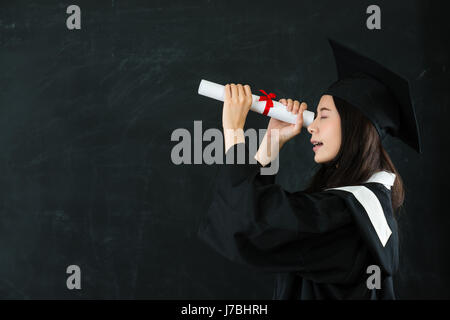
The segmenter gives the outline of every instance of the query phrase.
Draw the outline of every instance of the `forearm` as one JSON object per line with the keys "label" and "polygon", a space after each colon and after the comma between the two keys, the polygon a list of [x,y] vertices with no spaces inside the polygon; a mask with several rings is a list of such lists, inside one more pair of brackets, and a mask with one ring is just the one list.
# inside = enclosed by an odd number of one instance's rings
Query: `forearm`
{"label": "forearm", "polygon": [[284,143],[280,142],[278,130],[274,130],[272,131],[268,130],[265,135],[254,158],[263,166],[265,166],[275,160],[278,155],[280,150]]}
{"label": "forearm", "polygon": [[234,145],[240,143],[245,143],[245,136],[243,130],[244,129],[224,129],[224,135],[225,149],[225,153]]}
{"label": "forearm", "polygon": [[[268,130],[263,138],[258,150],[254,157],[263,167],[275,160],[278,155],[280,150],[284,144],[283,142],[280,142],[279,135],[279,131],[275,129],[271,130]],[[224,129],[225,154],[233,145],[240,143],[245,143],[245,137],[243,129]]]}

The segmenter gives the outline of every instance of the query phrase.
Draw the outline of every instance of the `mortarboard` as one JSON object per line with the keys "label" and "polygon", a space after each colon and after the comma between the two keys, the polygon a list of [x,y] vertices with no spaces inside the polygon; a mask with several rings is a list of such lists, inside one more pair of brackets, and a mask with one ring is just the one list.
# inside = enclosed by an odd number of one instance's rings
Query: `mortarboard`
{"label": "mortarboard", "polygon": [[409,83],[406,79],[387,69],[378,63],[353,51],[334,41],[329,39],[333,51],[338,73],[338,80],[331,85],[324,94],[327,94],[341,98],[362,112],[374,125],[381,139],[388,134],[401,140],[420,153],[422,152],[419,132],[413,104],[410,95]]}

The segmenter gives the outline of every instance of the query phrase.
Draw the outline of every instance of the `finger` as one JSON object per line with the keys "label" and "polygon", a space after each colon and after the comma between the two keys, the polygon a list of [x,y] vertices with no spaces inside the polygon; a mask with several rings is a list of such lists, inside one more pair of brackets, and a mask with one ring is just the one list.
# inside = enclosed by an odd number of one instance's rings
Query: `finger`
{"label": "finger", "polygon": [[245,85],[244,88],[245,93],[246,97],[246,98],[249,102],[251,104],[253,100],[253,99],[250,86],[249,85]]}
{"label": "finger", "polygon": [[252,95],[251,91],[251,87],[249,85],[245,85],[244,88],[245,94],[246,96],[250,96]]}
{"label": "finger", "polygon": [[238,84],[237,86],[238,90],[238,97],[240,100],[244,100],[245,98],[244,88],[243,88],[242,84]]}
{"label": "finger", "polygon": [[290,113],[291,111],[292,113],[293,103],[292,99],[287,99],[287,109]]}
{"label": "finger", "polygon": [[294,127],[294,131],[297,135],[300,132],[303,124],[303,112],[300,112],[297,114],[296,123]]}
{"label": "finger", "polygon": [[287,103],[286,99],[282,98],[284,99],[280,99],[279,102],[286,106],[287,104]]}
{"label": "finger", "polygon": [[293,103],[293,114],[297,114],[299,112],[300,108],[300,102],[296,100]]}
{"label": "finger", "polygon": [[226,84],[225,87],[225,96],[224,94],[225,101],[230,100],[231,98],[231,89],[229,84]]}
{"label": "finger", "polygon": [[237,93],[237,88],[235,84],[233,82],[231,85],[231,99],[233,99],[237,98],[238,94]]}
{"label": "finger", "polygon": [[300,111],[298,112],[302,113],[302,117],[303,119],[303,114],[304,112],[307,108],[307,104],[303,102],[302,103],[300,106]]}

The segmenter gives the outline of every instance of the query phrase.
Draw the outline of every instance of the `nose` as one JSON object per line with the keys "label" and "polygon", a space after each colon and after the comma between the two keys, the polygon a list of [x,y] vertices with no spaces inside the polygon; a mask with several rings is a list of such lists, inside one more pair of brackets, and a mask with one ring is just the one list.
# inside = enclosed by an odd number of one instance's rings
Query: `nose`
{"label": "nose", "polygon": [[315,119],[307,128],[308,132],[311,134],[316,131],[315,123]]}

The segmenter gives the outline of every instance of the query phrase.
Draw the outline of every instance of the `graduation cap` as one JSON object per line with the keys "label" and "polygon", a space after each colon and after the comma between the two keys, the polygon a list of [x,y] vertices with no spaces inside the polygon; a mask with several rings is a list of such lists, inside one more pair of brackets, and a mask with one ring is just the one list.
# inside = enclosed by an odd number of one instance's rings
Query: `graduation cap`
{"label": "graduation cap", "polygon": [[382,66],[378,63],[357,53],[333,40],[328,39],[333,50],[334,56],[336,62],[339,80],[332,84],[324,94],[335,96],[344,100],[362,112],[374,125],[382,141],[387,134],[400,139],[418,152],[422,154],[419,132],[415,112],[410,95],[409,84],[407,80]]}

